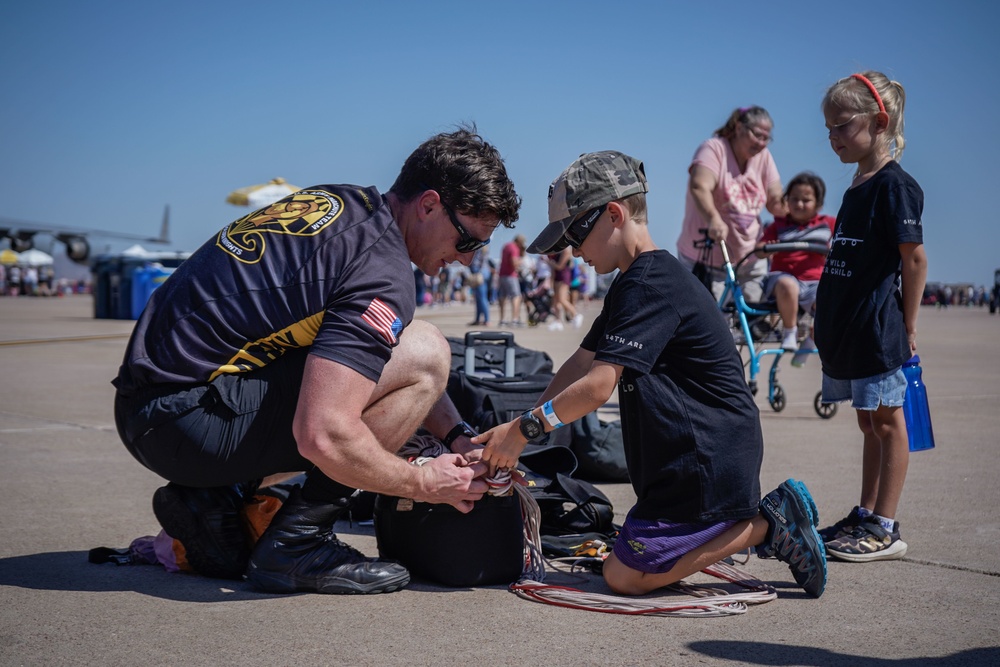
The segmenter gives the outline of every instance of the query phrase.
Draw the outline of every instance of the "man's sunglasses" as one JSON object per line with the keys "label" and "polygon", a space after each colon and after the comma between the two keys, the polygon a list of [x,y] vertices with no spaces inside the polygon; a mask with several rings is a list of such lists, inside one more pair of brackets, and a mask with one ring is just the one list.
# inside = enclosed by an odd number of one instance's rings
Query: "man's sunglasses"
{"label": "man's sunglasses", "polygon": [[447,205],[442,200],[441,204],[446,211],[452,224],[458,232],[460,237],[455,247],[458,252],[463,254],[475,252],[490,243],[491,237],[483,240],[471,236],[458,220],[452,208]]}
{"label": "man's sunglasses", "polygon": [[578,250],[593,229],[596,222],[607,208],[607,203],[597,208],[593,209],[587,213],[581,218],[575,221],[569,226],[564,234],[564,237],[569,245]]}

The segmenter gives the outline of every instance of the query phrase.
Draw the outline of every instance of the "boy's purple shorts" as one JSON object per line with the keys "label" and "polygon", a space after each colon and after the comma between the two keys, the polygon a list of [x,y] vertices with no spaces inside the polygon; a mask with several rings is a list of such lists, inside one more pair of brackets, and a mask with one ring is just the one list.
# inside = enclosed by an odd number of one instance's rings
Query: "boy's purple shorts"
{"label": "boy's purple shorts", "polygon": [[618,560],[627,567],[641,572],[655,574],[668,572],[683,555],[705,544],[723,533],[739,521],[734,520],[717,523],[676,523],[635,519],[629,514],[614,544],[613,552]]}

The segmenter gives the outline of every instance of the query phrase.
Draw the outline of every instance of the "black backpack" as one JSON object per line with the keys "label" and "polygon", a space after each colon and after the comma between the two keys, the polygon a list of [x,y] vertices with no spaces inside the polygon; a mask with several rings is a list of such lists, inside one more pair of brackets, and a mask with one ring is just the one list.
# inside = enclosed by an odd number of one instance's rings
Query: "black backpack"
{"label": "black backpack", "polygon": [[578,461],[578,468],[575,474],[587,480],[606,482],[629,482],[629,476],[625,456],[621,421],[607,422],[600,420],[596,412],[591,412],[571,424],[572,441],[571,447]]}
{"label": "black backpack", "polygon": [[613,523],[614,513],[610,499],[594,485],[586,481],[558,473],[551,479],[533,477],[529,472],[529,491],[538,504],[541,513],[540,530],[541,535],[562,535],[586,533],[597,533],[605,535],[614,535],[618,529]]}

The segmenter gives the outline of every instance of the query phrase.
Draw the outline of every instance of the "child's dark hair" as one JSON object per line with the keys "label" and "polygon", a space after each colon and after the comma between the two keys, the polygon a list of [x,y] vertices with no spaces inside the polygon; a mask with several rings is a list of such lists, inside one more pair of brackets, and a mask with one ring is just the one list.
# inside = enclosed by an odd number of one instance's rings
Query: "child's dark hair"
{"label": "child's dark hair", "polygon": [[749,127],[753,127],[765,121],[769,123],[773,126],[773,120],[767,111],[763,107],[757,106],[751,106],[747,107],[741,107],[733,110],[725,124],[714,132],[714,135],[727,139],[731,139],[735,136],[737,125],[741,123]]}
{"label": "child's dark hair", "polygon": [[822,207],[825,199],[826,188],[823,180],[819,176],[812,172],[807,171],[800,173],[793,177],[788,184],[783,197],[787,199],[794,188],[799,185],[805,185],[812,188],[815,196],[817,210]]}

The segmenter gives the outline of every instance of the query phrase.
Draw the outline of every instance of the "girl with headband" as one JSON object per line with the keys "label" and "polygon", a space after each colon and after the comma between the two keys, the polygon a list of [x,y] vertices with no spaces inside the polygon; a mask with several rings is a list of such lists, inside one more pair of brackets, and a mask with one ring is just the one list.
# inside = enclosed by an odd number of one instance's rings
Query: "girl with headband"
{"label": "girl with headband", "polygon": [[823,402],[853,401],[864,443],[863,466],[860,502],[844,519],[820,531],[831,557],[856,562],[903,558],[907,549],[895,520],[908,466],[908,435],[902,408],[907,385],[901,366],[916,352],[917,315],[926,280],[927,262],[922,239],[923,192],[917,182],[898,165],[905,143],[903,136],[905,93],[901,84],[873,70],[839,80],[830,87],[821,103],[831,147],[843,163],[858,165],[850,188],[846,191],[838,214],[832,248],[816,291],[815,340],[823,367]]}

